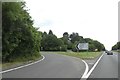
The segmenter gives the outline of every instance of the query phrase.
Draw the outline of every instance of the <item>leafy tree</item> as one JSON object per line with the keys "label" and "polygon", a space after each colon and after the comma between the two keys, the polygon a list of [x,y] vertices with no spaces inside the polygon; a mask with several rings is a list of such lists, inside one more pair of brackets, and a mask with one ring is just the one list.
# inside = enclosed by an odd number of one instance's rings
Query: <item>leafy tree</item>
{"label": "leafy tree", "polygon": [[53,34],[52,30],[49,30],[49,33],[48,34],[54,35]]}
{"label": "leafy tree", "polygon": [[47,33],[45,31],[42,35],[42,37],[47,36]]}
{"label": "leafy tree", "polygon": [[120,49],[120,41],[118,42],[117,43],[117,48]]}
{"label": "leafy tree", "polygon": [[112,50],[117,50],[117,48],[118,50],[117,45],[114,45],[112,48]]}
{"label": "leafy tree", "polygon": [[89,51],[95,51],[96,48],[94,44],[89,44]]}
{"label": "leafy tree", "polygon": [[67,50],[62,48],[68,48],[66,47],[65,47],[63,41],[60,39],[59,39],[54,35],[49,34],[47,35],[46,36],[42,38],[41,47],[42,45],[42,50],[49,51],[54,51]]}
{"label": "leafy tree", "polygon": [[67,45],[67,49],[70,50],[72,50],[73,43],[69,40]]}
{"label": "leafy tree", "polygon": [[75,41],[81,42],[85,42],[82,36],[78,36],[80,35],[77,33],[72,33],[70,36],[72,44],[73,43],[77,42]]}
{"label": "leafy tree", "polygon": [[67,50],[68,48],[69,50],[73,48],[72,47],[73,43],[71,43],[70,38],[68,32],[64,32],[63,35],[64,36],[60,39],[65,43],[63,44],[67,46]]}
{"label": "leafy tree", "polygon": [[63,37],[69,39],[69,35],[68,32],[64,32],[63,35]]}
{"label": "leafy tree", "polygon": [[88,38],[84,38],[84,41],[88,43],[92,43],[93,41],[93,39]]}
{"label": "leafy tree", "polygon": [[74,44],[72,46],[72,51],[76,52],[79,51],[77,47],[78,41],[74,42]]}
{"label": "leafy tree", "polygon": [[112,45],[112,50],[115,50],[120,49],[120,41],[118,42],[113,46]]}
{"label": "leafy tree", "polygon": [[3,62],[10,61],[14,61],[19,58],[20,59],[24,57],[24,59],[33,59],[33,55],[34,57],[38,57],[40,56],[39,52],[41,36],[37,31],[32,25],[33,25],[33,21],[32,21],[31,17],[27,11],[27,10],[24,9],[25,5],[25,2],[5,2],[3,3],[2,4],[2,44],[3,42],[2,47],[2,60]]}
{"label": "leafy tree", "polygon": [[[70,40],[72,43],[71,45],[71,42],[69,46],[72,46],[72,50],[74,51],[78,51],[78,48],[75,46],[79,43],[84,43],[85,41],[83,37],[81,35],[80,37],[78,33],[72,33],[70,36]],[[71,47],[70,48],[71,50]]]}
{"label": "leafy tree", "polygon": [[95,40],[96,41],[93,41],[95,48],[99,50],[97,51],[101,51],[102,49],[100,42],[99,42]]}
{"label": "leafy tree", "polygon": [[[89,43],[89,51],[95,51],[95,49],[98,49],[98,51],[105,50],[105,49],[104,45],[97,41],[89,38],[83,38],[81,35],[80,37],[78,33],[74,33],[70,34],[70,37],[68,33],[69,32],[64,32],[63,35],[63,37],[59,39],[62,41],[59,41],[57,37],[55,38],[53,38],[53,36],[56,37],[55,36],[51,30],[50,29],[49,34],[46,36],[47,35],[43,36],[43,37],[41,45],[42,45],[42,49],[45,50],[62,50],[63,45],[64,47],[65,52],[67,49],[75,51],[79,51],[80,50],[76,47],[78,43]],[[52,37],[48,37],[48,35],[52,35],[50,36]],[[62,45],[57,45],[59,43]],[[47,44],[47,47],[44,46]],[[52,34],[53,35],[50,34],[51,32]],[[45,49],[46,48],[48,49]]]}
{"label": "leafy tree", "polygon": [[99,41],[88,38],[83,39],[85,40],[85,42],[89,43],[89,51],[95,51],[95,49],[98,49],[98,51],[105,50],[105,49],[104,45],[99,42]]}
{"label": "leafy tree", "polygon": [[63,38],[59,38],[65,43],[63,44],[68,45],[68,39],[65,37],[61,37]]}

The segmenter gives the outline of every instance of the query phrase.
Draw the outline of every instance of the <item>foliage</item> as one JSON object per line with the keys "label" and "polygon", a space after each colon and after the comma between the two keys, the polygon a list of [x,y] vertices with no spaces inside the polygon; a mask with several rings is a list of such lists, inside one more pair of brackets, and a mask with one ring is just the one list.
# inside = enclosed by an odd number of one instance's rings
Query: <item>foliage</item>
{"label": "foliage", "polygon": [[68,40],[69,39],[69,35],[68,32],[64,32],[63,35],[63,37],[67,39]]}
{"label": "foliage", "polygon": [[117,43],[117,48],[120,49],[120,41],[118,42]]}
{"label": "foliage", "polygon": [[74,43],[77,41],[80,42],[85,42],[82,36],[78,36],[80,35],[77,33],[72,33],[70,36],[71,42]]}
{"label": "foliage", "polygon": [[112,50],[116,50],[120,49],[120,41],[116,43],[112,48]]}
{"label": "foliage", "polygon": [[75,44],[72,45],[72,51],[77,52],[78,50],[78,48],[76,47],[78,43],[77,41],[73,43]]}
{"label": "foliage", "polygon": [[[60,41],[59,40],[59,44],[61,42],[62,45],[57,45],[58,43],[57,37],[53,34],[52,30],[50,30],[48,34],[48,35],[47,34],[45,31],[42,35],[43,36],[42,43],[41,43],[43,47],[41,48],[44,50],[60,50],[60,51],[62,50],[58,48],[62,48],[57,46],[67,45],[66,46],[65,48],[65,52],[67,47],[68,50],[76,51],[74,52],[81,51],[77,48],[77,44],[80,43],[89,43],[89,50],[87,51],[96,51],[94,50],[100,51],[105,50],[105,48],[103,44],[96,40],[95,40],[88,38],[84,38],[77,33],[68,34],[68,32],[64,32],[63,35],[64,36],[59,39],[63,41]],[[51,35],[51,37],[48,36],[49,35]],[[54,46],[55,44],[56,46]],[[49,45],[50,44],[52,45]],[[51,48],[53,49],[50,49]]]}
{"label": "foliage", "polygon": [[67,48],[68,50],[72,50],[73,43],[70,42],[72,41],[68,41]]}
{"label": "foliage", "polygon": [[53,34],[52,30],[49,30],[49,33],[48,34],[54,35]]}
{"label": "foliage", "polygon": [[96,48],[94,44],[89,44],[89,51],[95,51]]}
{"label": "foliage", "polygon": [[3,62],[7,62],[16,60],[18,58],[23,58],[23,57],[27,59],[32,59],[32,57],[38,57],[40,56],[39,52],[41,36],[39,32],[31,25],[33,25],[33,21],[32,21],[31,17],[27,11],[27,10],[23,9],[25,8],[25,3],[23,2],[5,2],[3,3],[2,4],[2,44],[3,42],[2,49],[2,58]]}
{"label": "foliage", "polygon": [[61,45],[61,47],[60,51],[67,51],[67,45]]}
{"label": "foliage", "polygon": [[97,50],[100,51],[105,50],[105,48],[103,44],[96,40],[95,40],[88,38],[83,39],[85,40],[85,42],[89,43],[89,51],[93,51]]}
{"label": "foliage", "polygon": [[[68,50],[67,49],[67,48],[64,44],[62,40],[56,37],[53,33],[51,34],[49,34],[43,33],[43,35],[41,43],[41,50],[48,51],[61,51],[59,50],[64,51]],[[49,33],[53,32],[51,30],[50,29]]]}
{"label": "foliage", "polygon": [[96,40],[94,41],[93,42],[95,47],[98,51],[105,50],[103,44],[102,44]]}

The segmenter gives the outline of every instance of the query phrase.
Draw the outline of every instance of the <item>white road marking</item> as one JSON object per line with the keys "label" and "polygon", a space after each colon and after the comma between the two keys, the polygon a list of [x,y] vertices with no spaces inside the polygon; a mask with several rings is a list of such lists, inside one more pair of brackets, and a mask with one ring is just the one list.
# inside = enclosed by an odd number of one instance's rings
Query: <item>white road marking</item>
{"label": "white road marking", "polygon": [[0,71],[0,75],[2,73],[4,73],[15,70],[25,67],[35,64],[45,59],[46,58],[42,55],[43,58],[41,60],[28,64],[14,68],[3,71]]}
{"label": "white road marking", "polygon": [[84,78],[86,78],[87,79],[95,68],[101,59],[104,54],[105,53],[103,53],[94,65]]}
{"label": "white road marking", "polygon": [[103,53],[96,62],[93,66],[89,72],[88,73],[89,68],[88,64],[83,60],[82,60],[85,64],[86,65],[86,69],[83,75],[80,80],[87,80],[87,79],[90,75],[97,65],[98,63],[101,59],[104,54],[105,53]]}
{"label": "white road marking", "polygon": [[95,63],[89,63],[87,64],[93,65]]}
{"label": "white road marking", "polygon": [[81,78],[81,79],[85,78],[86,74],[87,75],[89,68],[88,64],[83,60],[82,60],[84,63],[86,67],[85,71]]}

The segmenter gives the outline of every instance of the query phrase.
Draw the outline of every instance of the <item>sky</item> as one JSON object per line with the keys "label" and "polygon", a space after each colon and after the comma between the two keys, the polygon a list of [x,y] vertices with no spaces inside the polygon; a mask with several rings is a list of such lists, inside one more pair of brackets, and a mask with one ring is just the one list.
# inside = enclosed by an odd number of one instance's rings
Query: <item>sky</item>
{"label": "sky", "polygon": [[79,35],[84,37],[85,38],[90,38],[96,40],[97,40],[102,43],[103,43],[106,49],[110,50],[112,46],[116,44],[118,40],[118,1],[120,0],[23,0],[26,2],[26,6],[31,10],[28,11],[32,17],[32,18],[34,21],[34,27],[39,27],[39,31],[40,31],[44,32],[45,30],[48,34],[49,30],[52,30],[53,32],[58,38],[62,36],[64,32],[68,32],[70,35],[72,32],[76,32],[80,34]]}

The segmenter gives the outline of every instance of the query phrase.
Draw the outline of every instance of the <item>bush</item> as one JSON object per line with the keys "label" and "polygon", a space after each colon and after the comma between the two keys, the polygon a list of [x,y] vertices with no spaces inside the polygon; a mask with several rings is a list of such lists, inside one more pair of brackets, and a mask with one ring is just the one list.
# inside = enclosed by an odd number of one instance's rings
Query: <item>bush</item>
{"label": "bush", "polygon": [[78,48],[76,47],[78,43],[78,41],[76,41],[72,46],[72,51],[77,52],[78,50]]}
{"label": "bush", "polygon": [[19,59],[23,60],[23,58],[30,59],[32,59],[33,56],[36,57],[36,55],[40,56],[39,51],[40,51],[39,47],[40,49],[40,44],[41,36],[37,30],[33,27],[33,20],[32,22],[31,17],[27,11],[27,10],[24,9],[25,5],[25,3],[23,2],[4,2],[6,3],[2,3],[2,24],[3,22],[2,27],[2,61],[4,62],[8,62],[17,60],[18,57]]}
{"label": "bush", "polygon": [[67,45],[62,45],[60,51],[67,51]]}
{"label": "bush", "polygon": [[42,39],[41,44],[41,48],[42,46],[41,50],[46,51],[67,51],[67,46],[63,44],[65,43],[62,41],[62,40],[58,38],[52,33],[53,34],[48,34],[44,35],[44,37]]}

